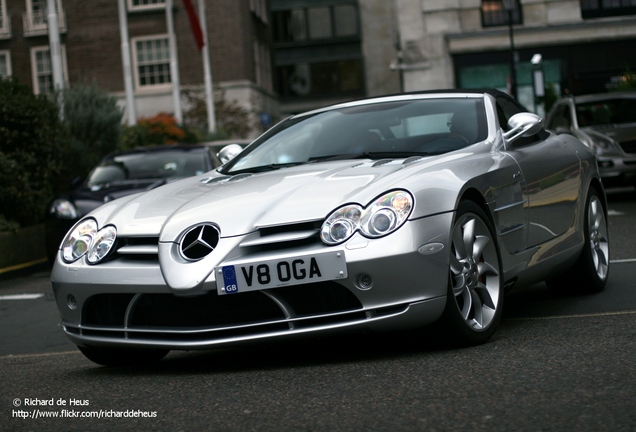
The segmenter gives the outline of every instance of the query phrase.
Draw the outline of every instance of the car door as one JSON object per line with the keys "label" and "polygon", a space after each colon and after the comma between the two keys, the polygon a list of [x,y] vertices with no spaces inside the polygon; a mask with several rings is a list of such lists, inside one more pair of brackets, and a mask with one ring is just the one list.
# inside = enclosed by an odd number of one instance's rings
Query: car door
{"label": "car door", "polygon": [[[507,147],[505,152],[516,160],[522,172],[523,180],[522,192],[526,207],[527,226],[526,247],[529,248],[549,241],[568,232],[573,225],[580,188],[580,161],[574,150],[565,144],[556,136],[543,130],[532,137],[522,137]],[[522,113],[523,109],[505,98],[498,102],[500,124],[505,117],[507,130],[507,120],[518,111]]]}

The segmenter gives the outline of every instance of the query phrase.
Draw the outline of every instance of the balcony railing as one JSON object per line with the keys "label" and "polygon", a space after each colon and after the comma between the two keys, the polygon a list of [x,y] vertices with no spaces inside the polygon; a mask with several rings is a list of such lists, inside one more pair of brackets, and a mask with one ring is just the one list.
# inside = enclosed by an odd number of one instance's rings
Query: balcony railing
{"label": "balcony railing", "polygon": [[[48,17],[45,11],[33,11],[24,13],[23,15],[24,37],[33,36],[46,35],[48,31]],[[65,33],[67,29],[65,15],[63,10],[58,12],[58,24],[60,33]]]}

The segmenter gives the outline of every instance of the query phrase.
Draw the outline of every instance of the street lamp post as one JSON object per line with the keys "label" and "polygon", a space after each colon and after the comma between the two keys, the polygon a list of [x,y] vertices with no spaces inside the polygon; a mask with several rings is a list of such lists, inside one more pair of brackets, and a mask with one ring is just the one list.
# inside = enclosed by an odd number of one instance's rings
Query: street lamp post
{"label": "street lamp post", "polygon": [[513,13],[516,8],[516,0],[502,0],[503,6],[507,13],[507,17],[509,30],[510,46],[510,87],[511,95],[517,100],[517,83],[516,78],[518,59],[514,44],[513,19]]}

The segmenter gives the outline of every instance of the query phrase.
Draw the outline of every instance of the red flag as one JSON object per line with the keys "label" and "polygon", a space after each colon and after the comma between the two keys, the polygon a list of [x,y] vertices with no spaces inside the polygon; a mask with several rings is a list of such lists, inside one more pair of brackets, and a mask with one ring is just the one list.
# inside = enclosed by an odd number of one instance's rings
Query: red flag
{"label": "red flag", "polygon": [[[183,0],[184,6],[187,12],[191,27],[198,49],[201,50],[204,45],[204,41],[203,32],[198,18],[194,7],[191,0]],[[203,1],[205,0],[198,0]]]}

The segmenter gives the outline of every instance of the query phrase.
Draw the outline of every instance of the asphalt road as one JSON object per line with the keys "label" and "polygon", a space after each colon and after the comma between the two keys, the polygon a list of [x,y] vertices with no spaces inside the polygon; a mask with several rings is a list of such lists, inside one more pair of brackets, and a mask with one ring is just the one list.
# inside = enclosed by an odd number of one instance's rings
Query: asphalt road
{"label": "asphalt road", "polygon": [[[606,290],[602,294],[562,298],[551,294],[543,283],[511,293],[505,300],[504,318],[496,335],[488,344],[468,349],[447,349],[430,332],[382,335],[361,335],[207,352],[174,352],[161,362],[147,367],[101,368],[86,360],[63,335],[45,272],[0,282],[0,431],[96,430],[325,431],[470,431],[636,431],[636,195],[632,190],[610,194],[611,272]],[[42,294],[38,299],[8,300],[7,295]],[[45,415],[58,418],[32,418]]]}

